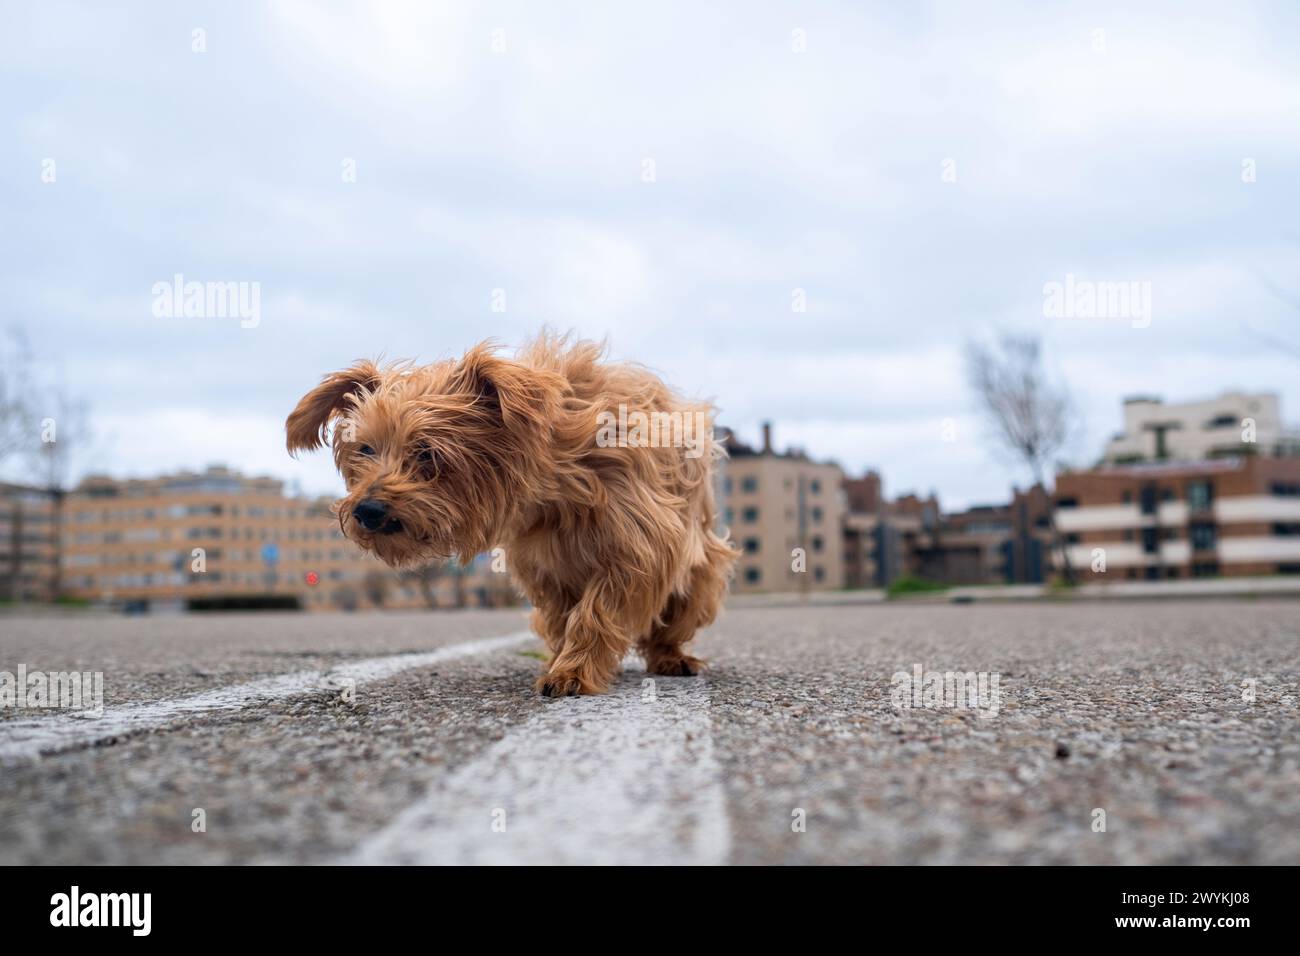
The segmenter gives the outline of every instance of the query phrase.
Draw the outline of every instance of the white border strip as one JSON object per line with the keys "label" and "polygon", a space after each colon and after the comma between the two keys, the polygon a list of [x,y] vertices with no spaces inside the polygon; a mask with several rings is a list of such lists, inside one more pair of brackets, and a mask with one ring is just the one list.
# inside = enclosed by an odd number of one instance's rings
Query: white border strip
{"label": "white border strip", "polygon": [[654,677],[654,699],[643,699],[645,672],[628,669],[607,695],[542,701],[540,712],[508,731],[505,737],[443,779],[433,781],[426,796],[369,837],[341,862],[374,865],[403,864],[508,865],[549,864],[617,865],[622,864],[714,865],[726,863],[730,850],[730,827],[720,769],[713,752],[708,679]]}

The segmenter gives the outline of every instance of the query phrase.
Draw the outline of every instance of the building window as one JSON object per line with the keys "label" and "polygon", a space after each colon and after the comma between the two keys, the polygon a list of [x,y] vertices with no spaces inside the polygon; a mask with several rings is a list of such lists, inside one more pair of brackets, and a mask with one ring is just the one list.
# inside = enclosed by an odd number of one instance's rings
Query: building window
{"label": "building window", "polygon": [[1189,536],[1193,550],[1209,550],[1215,548],[1216,538],[1216,525],[1204,523],[1197,523],[1190,525]]}
{"label": "building window", "polygon": [[761,574],[760,569],[753,567],[745,568],[745,579],[748,584],[757,584],[761,579]]}
{"label": "building window", "polygon": [[1213,501],[1213,484],[1208,481],[1199,481],[1188,484],[1187,497],[1189,509],[1193,511],[1207,511],[1211,509]]}
{"label": "building window", "polygon": [[1142,546],[1145,553],[1152,554],[1158,552],[1159,531],[1155,528],[1142,528]]}
{"label": "building window", "polygon": [[759,515],[759,509],[755,507],[746,507],[742,513],[742,520],[746,523],[753,523],[757,522]]}
{"label": "building window", "polygon": [[727,476],[724,480],[723,485],[724,493],[730,495],[733,490],[733,482],[731,477]]}
{"label": "building window", "polygon": [[821,484],[819,480],[814,478],[810,483],[810,489],[813,494],[819,494],[821,490]]}
{"label": "building window", "polygon": [[1057,499],[1057,509],[1077,508],[1078,504],[1078,500],[1074,497],[1065,497]]}
{"label": "building window", "polygon": [[1274,523],[1272,526],[1272,533],[1276,536],[1295,536],[1300,535],[1300,523],[1290,522],[1286,523]]}
{"label": "building window", "polygon": [[1123,504],[1128,504],[1132,502],[1132,495],[1131,491],[1125,490],[1121,496],[1121,500]]}
{"label": "building window", "polygon": [[1219,575],[1219,569],[1217,563],[1208,562],[1192,564],[1192,577],[1213,577]]}
{"label": "building window", "polygon": [[1132,542],[1134,539],[1134,533],[1132,529],[1125,529],[1123,532],[1123,540],[1126,542]]}
{"label": "building window", "polygon": [[818,536],[813,536],[811,540],[812,550],[815,552],[820,552],[823,550],[824,544],[822,537]]}
{"label": "building window", "polygon": [[1300,483],[1286,483],[1276,482],[1271,484],[1270,489],[1271,493],[1276,496],[1300,497]]}
{"label": "building window", "polygon": [[760,548],[760,543],[758,538],[747,538],[744,542],[744,552],[750,554],[755,554],[759,552]]}
{"label": "building window", "polygon": [[1144,485],[1140,492],[1140,510],[1142,514],[1150,515],[1156,513],[1157,503],[1157,488],[1153,485]]}
{"label": "building window", "polygon": [[813,507],[811,510],[811,516],[813,523],[821,523],[823,518],[823,510],[819,507]]}
{"label": "building window", "polygon": [[753,493],[758,491],[758,480],[756,476],[744,476],[741,481],[741,492]]}
{"label": "building window", "polygon": [[821,566],[814,566],[814,577],[816,581],[821,582],[824,580],[825,576],[824,568]]}

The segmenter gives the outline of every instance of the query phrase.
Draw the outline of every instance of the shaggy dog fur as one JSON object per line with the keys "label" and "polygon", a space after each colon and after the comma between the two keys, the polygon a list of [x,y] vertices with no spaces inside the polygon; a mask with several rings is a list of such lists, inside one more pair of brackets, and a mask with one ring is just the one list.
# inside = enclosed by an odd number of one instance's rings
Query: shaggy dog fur
{"label": "shaggy dog fur", "polygon": [[[511,574],[535,607],[531,623],[553,654],[536,687],[546,696],[604,693],[629,649],[638,650],[652,675],[695,675],[703,663],[686,650],[696,631],[714,621],[736,558],[732,546],[714,532],[713,459],[722,452],[712,440],[712,408],[686,401],[643,367],[606,362],[600,345],[544,335],[512,360],[499,356],[488,342],[471,349],[462,359],[421,366],[362,362],[329,376],[301,400],[285,424],[290,453],[325,445],[333,422],[333,453],[349,493],[335,505],[342,529],[349,538],[393,567],[417,566],[457,555],[463,560],[502,545]],[[620,406],[646,413],[677,413],[708,423],[698,451],[659,442],[657,447],[600,447],[601,412],[617,414]]]}

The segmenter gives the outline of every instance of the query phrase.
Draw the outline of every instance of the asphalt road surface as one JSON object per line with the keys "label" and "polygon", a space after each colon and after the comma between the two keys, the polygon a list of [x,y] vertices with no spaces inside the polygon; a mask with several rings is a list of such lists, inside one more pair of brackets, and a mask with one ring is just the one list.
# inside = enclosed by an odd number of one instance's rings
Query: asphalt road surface
{"label": "asphalt road surface", "polygon": [[[0,707],[0,864],[103,863],[1176,863],[1300,863],[1300,601],[1190,601],[732,608],[696,645],[713,667],[701,678],[654,678],[631,660],[612,694],[550,701],[532,693],[542,651],[520,611],[408,614],[0,618],[0,671],[100,671],[106,705],[99,718],[42,708]],[[938,693],[926,674],[973,673],[982,698]],[[916,689],[894,678],[920,671]]]}

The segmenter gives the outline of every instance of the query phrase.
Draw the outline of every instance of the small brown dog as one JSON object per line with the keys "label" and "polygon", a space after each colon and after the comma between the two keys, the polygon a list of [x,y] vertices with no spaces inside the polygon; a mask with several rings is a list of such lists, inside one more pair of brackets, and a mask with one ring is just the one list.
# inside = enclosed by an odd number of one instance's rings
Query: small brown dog
{"label": "small brown dog", "polygon": [[395,568],[459,556],[465,561],[497,545],[503,546],[511,573],[535,607],[531,622],[553,654],[536,687],[549,696],[605,692],[626,653],[635,646],[654,675],[694,675],[703,664],[685,650],[698,629],[714,621],[737,554],[714,530],[713,457],[722,453],[712,439],[712,408],[685,401],[643,367],[605,362],[601,346],[544,335],[510,361],[484,342],[460,359],[424,366],[360,363],[328,376],[301,400],[285,424],[289,452],[323,446],[333,421],[333,453],[349,493],[335,505],[345,535]]}

